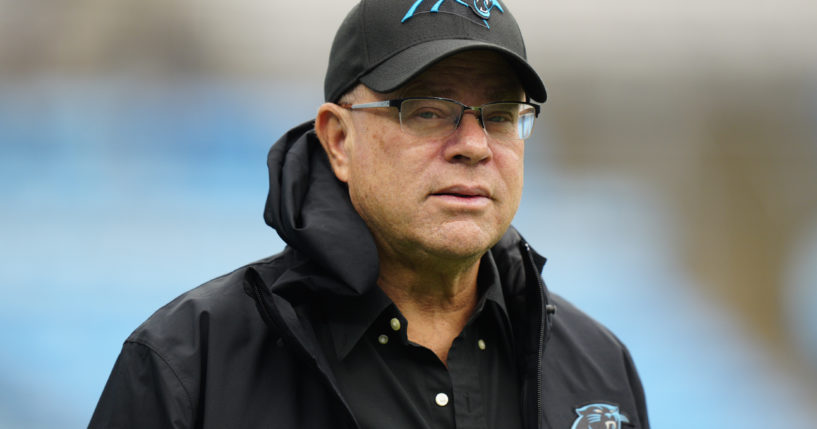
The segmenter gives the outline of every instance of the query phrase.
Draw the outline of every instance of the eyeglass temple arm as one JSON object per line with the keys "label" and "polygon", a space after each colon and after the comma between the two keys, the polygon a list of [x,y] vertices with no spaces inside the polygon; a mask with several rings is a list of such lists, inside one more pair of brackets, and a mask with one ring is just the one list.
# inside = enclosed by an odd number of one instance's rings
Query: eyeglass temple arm
{"label": "eyeglass temple arm", "polygon": [[403,100],[387,100],[383,101],[366,103],[358,104],[340,103],[339,105],[342,107],[354,110],[367,108],[388,107],[399,107],[402,101]]}

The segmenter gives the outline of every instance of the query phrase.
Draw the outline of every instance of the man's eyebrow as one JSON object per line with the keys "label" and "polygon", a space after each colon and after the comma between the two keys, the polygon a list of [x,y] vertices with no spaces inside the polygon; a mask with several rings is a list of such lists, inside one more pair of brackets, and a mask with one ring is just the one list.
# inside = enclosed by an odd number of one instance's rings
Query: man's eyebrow
{"label": "man's eyebrow", "polygon": [[525,95],[523,90],[519,87],[512,90],[507,88],[497,89],[490,92],[489,95],[490,99],[498,101],[520,101],[525,100]]}
{"label": "man's eyebrow", "polygon": [[401,90],[399,92],[400,97],[415,96],[433,96],[445,98],[453,98],[455,95],[453,91],[448,86],[440,85],[435,83],[422,80],[417,80],[408,84]]}

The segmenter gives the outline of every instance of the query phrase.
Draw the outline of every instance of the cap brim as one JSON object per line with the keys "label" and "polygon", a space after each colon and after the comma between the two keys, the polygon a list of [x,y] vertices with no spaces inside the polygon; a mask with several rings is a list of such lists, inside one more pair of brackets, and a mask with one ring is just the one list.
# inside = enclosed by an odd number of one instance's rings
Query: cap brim
{"label": "cap brim", "polygon": [[463,51],[474,50],[490,50],[503,54],[515,70],[528,97],[536,102],[545,102],[547,97],[546,91],[543,83],[537,74],[525,59],[506,49],[493,44],[478,41],[463,39],[446,39],[426,42],[408,48],[389,58],[361,77],[360,81],[368,87],[376,91],[384,93],[394,91],[435,63],[445,58]]}

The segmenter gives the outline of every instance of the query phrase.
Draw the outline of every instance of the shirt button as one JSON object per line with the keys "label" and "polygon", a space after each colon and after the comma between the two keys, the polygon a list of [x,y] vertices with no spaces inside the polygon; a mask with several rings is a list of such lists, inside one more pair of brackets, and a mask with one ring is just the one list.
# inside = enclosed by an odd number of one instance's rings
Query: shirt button
{"label": "shirt button", "polygon": [[438,393],[435,398],[435,401],[437,405],[441,407],[445,407],[448,403],[449,402],[449,398],[447,394],[443,393]]}
{"label": "shirt button", "polygon": [[479,339],[478,342],[478,348],[481,350],[485,350],[486,348],[486,344],[484,340],[483,339]]}
{"label": "shirt button", "polygon": [[390,321],[391,330],[398,331],[401,329],[401,324],[400,320],[396,318],[392,318]]}
{"label": "shirt button", "polygon": [[387,344],[389,340],[388,336],[383,334],[378,337],[378,342],[383,345]]}

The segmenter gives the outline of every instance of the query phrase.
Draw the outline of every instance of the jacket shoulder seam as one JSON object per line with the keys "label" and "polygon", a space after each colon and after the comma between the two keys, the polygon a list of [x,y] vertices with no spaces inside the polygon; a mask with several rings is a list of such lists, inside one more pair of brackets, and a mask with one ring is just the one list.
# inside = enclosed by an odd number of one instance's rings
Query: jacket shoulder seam
{"label": "jacket shoulder seam", "polygon": [[162,362],[171,372],[184,393],[188,403],[188,407],[192,414],[193,406],[192,396],[176,370],[167,357],[155,347],[148,342],[141,339],[137,340],[132,338],[125,341],[126,345],[128,343],[144,347],[159,358]]}

